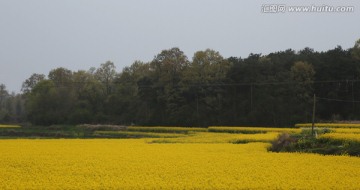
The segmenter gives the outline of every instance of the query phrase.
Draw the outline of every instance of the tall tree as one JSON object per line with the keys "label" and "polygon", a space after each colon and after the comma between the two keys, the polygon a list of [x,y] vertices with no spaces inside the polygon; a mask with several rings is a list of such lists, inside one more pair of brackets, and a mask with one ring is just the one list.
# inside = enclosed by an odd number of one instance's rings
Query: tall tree
{"label": "tall tree", "polygon": [[140,106],[138,99],[139,91],[138,81],[145,77],[148,77],[150,73],[149,64],[139,61],[135,61],[132,65],[123,69],[122,72],[117,75],[114,80],[114,86],[113,93],[109,97],[107,104],[107,114],[112,116],[113,120],[117,123],[129,124],[134,123],[138,123],[144,121],[137,119],[137,115],[141,113],[140,109],[144,109],[144,107]]}
{"label": "tall tree", "polygon": [[116,68],[113,62],[109,61],[108,61],[105,63],[101,64],[100,68],[98,68],[95,72],[95,76],[105,87],[105,94],[108,95],[111,93],[111,88],[114,77],[115,79],[116,72]]}
{"label": "tall tree", "polygon": [[38,83],[43,80],[45,79],[45,75],[41,74],[33,73],[35,74],[33,74],[27,79],[23,82],[21,90],[24,94],[28,94],[37,84]]}
{"label": "tall tree", "polygon": [[4,122],[4,121],[8,120],[8,110],[6,108],[6,102],[9,97],[9,94],[7,90],[6,91],[6,86],[4,84],[0,84],[0,122]]}
{"label": "tall tree", "polygon": [[295,84],[294,88],[296,88],[296,90],[295,94],[303,101],[310,101],[313,93],[313,83],[315,72],[315,71],[312,65],[306,62],[299,61],[294,63],[294,64],[291,68],[291,76]]}
{"label": "tall tree", "polygon": [[354,47],[353,47],[351,52],[353,57],[358,60],[360,60],[360,39],[358,39],[355,43]]}
{"label": "tall tree", "polygon": [[[230,63],[221,56],[219,52],[207,48],[205,51],[199,51],[194,54],[192,61],[184,71],[182,79],[182,89],[184,94],[185,92],[187,99],[186,107],[187,118],[191,118],[196,121],[198,126],[205,126],[209,123],[215,123],[220,121],[221,113],[220,109],[223,105],[223,87],[220,85],[224,82],[227,73],[230,68]],[[189,108],[193,108],[196,112],[189,112]]]}
{"label": "tall tree", "polygon": [[291,78],[294,84],[291,89],[294,98],[291,98],[289,102],[292,115],[291,117],[298,122],[305,121],[310,121],[312,104],[314,103],[312,98],[314,93],[313,83],[314,81],[315,71],[312,65],[306,62],[299,61],[295,62],[290,71],[291,73]]}
{"label": "tall tree", "polygon": [[58,97],[55,86],[54,82],[50,80],[42,80],[34,87],[29,95],[28,99],[26,103],[26,107],[28,115],[28,119],[34,124],[39,125],[48,125],[60,123],[65,123],[66,120],[58,113],[59,107],[60,107],[59,102],[60,97]]}
{"label": "tall tree", "polygon": [[48,76],[49,80],[53,81],[55,85],[55,86],[60,87],[70,87],[73,85],[72,72],[72,71],[62,67],[56,69],[54,69],[49,72]]}
{"label": "tall tree", "polygon": [[6,86],[4,84],[0,84],[0,106],[4,106],[3,105],[6,99],[9,95],[8,91],[6,90]]}
{"label": "tall tree", "polygon": [[156,96],[157,105],[155,111],[160,114],[158,119],[164,121],[164,124],[169,124],[174,125],[178,119],[179,110],[182,106],[182,101],[174,101],[178,99],[174,97],[182,97],[177,94],[181,93],[178,85],[181,80],[183,70],[187,67],[189,63],[188,59],[184,53],[178,48],[173,48],[166,50],[164,50],[156,56],[150,64],[151,75],[150,75],[153,85],[157,93]]}

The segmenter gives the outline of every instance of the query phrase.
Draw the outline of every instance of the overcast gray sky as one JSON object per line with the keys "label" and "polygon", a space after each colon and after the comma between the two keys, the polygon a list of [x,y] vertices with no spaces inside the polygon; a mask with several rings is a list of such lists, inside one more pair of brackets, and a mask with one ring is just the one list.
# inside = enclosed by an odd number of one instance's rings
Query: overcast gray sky
{"label": "overcast gray sky", "polygon": [[[19,92],[23,81],[33,73],[41,73],[47,75],[50,70],[60,67],[64,67],[74,71],[81,69],[86,71],[91,67],[97,67],[108,60],[113,61],[120,72],[124,66],[130,66],[135,60],[150,61],[162,50],[178,46],[191,59],[194,52],[210,48],[220,52],[224,57],[237,56],[246,57],[251,53],[260,53],[264,54],[289,49],[300,50],[306,47],[310,47],[317,51],[325,51],[340,45],[345,49],[351,48],[360,36],[360,0],[307,0],[303,1],[285,0],[250,0],[246,1],[236,0],[0,0],[0,82],[6,85],[9,91]],[[320,6],[324,5],[333,6],[354,6],[355,11],[348,13],[331,13],[327,12],[315,13],[294,12],[274,13],[265,13],[261,12],[263,4],[280,4],[288,6]]]}

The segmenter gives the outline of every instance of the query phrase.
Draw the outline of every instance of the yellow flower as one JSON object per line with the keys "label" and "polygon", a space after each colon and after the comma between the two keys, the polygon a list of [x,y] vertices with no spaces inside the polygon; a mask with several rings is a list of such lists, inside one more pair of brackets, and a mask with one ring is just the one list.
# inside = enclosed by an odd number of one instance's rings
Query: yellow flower
{"label": "yellow flower", "polygon": [[[47,139],[37,140],[15,139],[13,140],[0,140],[0,189],[271,189],[360,189],[359,177],[360,173],[360,159],[356,157],[342,156],[323,156],[314,154],[294,153],[275,153],[267,152],[268,143],[259,142],[244,144],[216,143],[173,143],[169,144],[145,143],[152,139]],[[191,134],[188,138],[206,139],[206,135],[214,140],[222,141],[235,134],[223,134],[231,136],[214,138],[217,134]],[[253,135],[253,139],[262,139],[262,137]]]}

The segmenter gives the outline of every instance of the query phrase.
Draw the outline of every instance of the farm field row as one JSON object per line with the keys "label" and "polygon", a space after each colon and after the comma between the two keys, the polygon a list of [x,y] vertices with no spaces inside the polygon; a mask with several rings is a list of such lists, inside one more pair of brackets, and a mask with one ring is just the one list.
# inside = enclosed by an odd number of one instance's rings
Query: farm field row
{"label": "farm field row", "polygon": [[328,138],[337,140],[354,141],[360,142],[360,134],[356,133],[338,133],[334,132],[336,133],[328,133],[321,135],[320,134],[320,138]]}
{"label": "farm field row", "polygon": [[238,134],[224,133],[202,132],[197,132],[199,133],[194,133],[189,135],[175,138],[163,138],[159,139],[149,140],[146,142],[155,143],[237,143],[258,142],[270,142],[276,139],[280,133],[271,132],[267,133],[249,134]]}
{"label": "farm field row", "polygon": [[234,133],[260,133],[273,132],[292,133],[300,133],[301,131],[301,129],[297,128],[279,128],[261,127],[236,127],[218,126],[211,126],[213,127],[208,127],[208,131],[211,132],[215,132]]}
{"label": "farm field row", "polygon": [[[350,123],[315,123],[315,127],[322,128],[360,128],[360,124]],[[312,126],[312,124],[310,123],[303,123],[299,124],[296,124],[295,127],[300,128],[308,128]]]}

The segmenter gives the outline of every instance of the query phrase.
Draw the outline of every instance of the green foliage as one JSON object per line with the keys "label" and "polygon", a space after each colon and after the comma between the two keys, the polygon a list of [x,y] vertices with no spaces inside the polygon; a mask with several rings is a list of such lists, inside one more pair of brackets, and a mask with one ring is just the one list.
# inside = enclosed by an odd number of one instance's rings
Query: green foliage
{"label": "green foliage", "polygon": [[269,150],[277,152],[298,152],[315,153],[327,155],[341,155],[360,156],[360,142],[356,141],[346,140],[339,140],[327,138],[315,138],[310,135],[303,133],[299,135],[293,135],[283,134],[276,140],[272,144]]}
{"label": "green foliage", "polygon": [[35,74],[33,74],[27,79],[23,82],[21,90],[24,94],[26,94],[30,93],[33,88],[41,81],[45,79],[45,75],[41,74],[33,73]]}
{"label": "green foliage", "polygon": [[[360,94],[360,64],[354,55],[359,46],[355,45],[353,49],[343,50],[340,46],[325,52],[316,52],[310,48],[306,48],[297,52],[291,49],[272,53],[267,55],[251,54],[245,58],[231,57],[227,59],[221,56],[219,52],[209,49],[195,52],[191,60],[178,48],[165,49],[155,56],[153,60],[147,63],[137,61],[117,74],[115,70],[115,64],[109,61],[87,71],[79,71],[73,72],[64,68],[58,68],[50,71],[47,80],[42,75],[34,74],[24,82],[24,90],[28,120],[35,124],[46,125],[65,123],[77,124],[86,123],[98,123],[135,125],[192,126],[206,127],[215,125],[222,126],[236,126],[240,125],[285,127],[292,126],[296,123],[307,123],[311,121],[312,97],[314,93],[321,98],[316,101],[317,108],[316,113],[317,119],[330,120],[335,117],[347,120],[360,120],[360,105],[356,101]],[[0,112],[0,119],[13,118],[18,115],[9,112],[1,102],[3,108]],[[25,113],[21,107],[22,102],[18,101],[20,113]]]}
{"label": "green foliage", "polygon": [[[318,135],[319,135],[332,132],[332,130],[328,128],[314,128],[314,133]],[[312,129],[310,128],[302,128],[301,131],[301,133],[305,135],[310,135],[308,136],[312,135]]]}
{"label": "green foliage", "polygon": [[51,125],[49,126],[26,126],[15,128],[0,128],[0,138],[85,138],[90,136],[91,135],[84,130],[75,126],[71,125]]}
{"label": "green foliage", "polygon": [[355,59],[360,60],[360,39],[358,39],[355,43],[355,44],[351,52],[352,55]]}
{"label": "green foliage", "polygon": [[92,115],[90,111],[86,109],[77,109],[71,113],[69,117],[69,123],[76,124],[83,123],[87,123],[87,122],[92,120]]}

